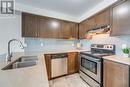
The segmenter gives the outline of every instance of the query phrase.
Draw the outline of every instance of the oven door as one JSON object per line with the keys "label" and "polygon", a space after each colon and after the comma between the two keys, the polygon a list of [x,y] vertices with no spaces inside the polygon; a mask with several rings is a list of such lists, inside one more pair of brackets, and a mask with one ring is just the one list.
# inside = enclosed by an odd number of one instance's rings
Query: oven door
{"label": "oven door", "polygon": [[101,83],[101,60],[97,58],[92,57],[81,54],[80,55],[80,70],[89,76],[94,79],[98,82]]}

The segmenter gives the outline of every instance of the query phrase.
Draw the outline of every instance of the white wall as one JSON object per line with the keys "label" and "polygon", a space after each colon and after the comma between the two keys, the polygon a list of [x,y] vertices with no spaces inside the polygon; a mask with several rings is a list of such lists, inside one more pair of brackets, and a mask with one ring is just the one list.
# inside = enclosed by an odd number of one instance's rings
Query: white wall
{"label": "white wall", "polygon": [[[23,43],[24,39],[21,38],[21,13],[20,12],[16,12],[16,14],[14,18],[0,18],[0,55],[3,54],[7,53],[7,44],[10,39],[15,39],[13,38],[21,40]],[[19,43],[14,42],[13,44],[12,42],[12,47],[13,51],[24,51],[19,48]]]}

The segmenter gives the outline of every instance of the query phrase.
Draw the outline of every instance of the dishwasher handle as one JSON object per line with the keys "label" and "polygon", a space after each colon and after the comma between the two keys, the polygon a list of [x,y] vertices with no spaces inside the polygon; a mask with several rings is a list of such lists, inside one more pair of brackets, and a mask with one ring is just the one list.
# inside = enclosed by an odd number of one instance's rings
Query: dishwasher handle
{"label": "dishwasher handle", "polygon": [[59,54],[52,54],[51,57],[53,59],[66,58],[68,57],[68,54],[66,53],[63,53]]}

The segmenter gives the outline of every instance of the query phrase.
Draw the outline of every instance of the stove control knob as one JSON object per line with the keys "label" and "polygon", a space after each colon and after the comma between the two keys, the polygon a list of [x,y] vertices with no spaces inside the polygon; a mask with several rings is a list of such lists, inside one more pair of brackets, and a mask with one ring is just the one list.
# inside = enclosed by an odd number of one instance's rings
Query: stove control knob
{"label": "stove control knob", "polygon": [[112,49],[113,49],[113,46],[109,47]]}

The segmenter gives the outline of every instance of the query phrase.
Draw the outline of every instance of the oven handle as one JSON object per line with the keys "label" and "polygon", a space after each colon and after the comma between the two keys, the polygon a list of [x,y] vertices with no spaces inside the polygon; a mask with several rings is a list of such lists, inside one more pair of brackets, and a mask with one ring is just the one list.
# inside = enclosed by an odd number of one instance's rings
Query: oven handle
{"label": "oven handle", "polygon": [[80,58],[82,58],[82,57],[89,60],[97,62],[101,62],[101,59],[99,59],[91,57],[88,58],[88,56],[82,55],[80,55]]}
{"label": "oven handle", "polygon": [[99,59],[91,59],[98,62],[102,61]]}

